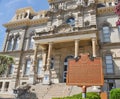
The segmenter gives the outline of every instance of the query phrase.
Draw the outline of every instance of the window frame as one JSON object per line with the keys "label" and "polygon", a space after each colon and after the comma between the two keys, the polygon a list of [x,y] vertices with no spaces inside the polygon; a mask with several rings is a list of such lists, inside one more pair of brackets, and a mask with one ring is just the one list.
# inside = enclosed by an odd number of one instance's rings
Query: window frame
{"label": "window frame", "polygon": [[[31,61],[32,60],[28,59],[26,61],[24,73],[25,76],[29,76],[30,74]],[[30,63],[29,64],[29,62],[30,62]]]}
{"label": "window frame", "polygon": [[34,41],[33,36],[35,35],[30,35],[29,40],[28,49],[33,49],[34,47]]}
{"label": "window frame", "polygon": [[8,41],[7,51],[12,51],[13,50],[14,42],[14,38],[13,37],[9,40]]}
{"label": "window frame", "polygon": [[13,50],[18,50],[19,49],[19,45],[20,39],[19,37],[16,37],[14,41],[14,46]]}
{"label": "window frame", "polygon": [[[105,60],[106,70],[106,74],[114,74],[114,69],[113,58],[111,54],[106,54],[105,56]],[[112,58],[110,59],[106,59],[107,56],[110,56]],[[107,71],[111,69],[113,71],[111,72],[112,71],[109,72]],[[106,63],[109,61],[110,62],[111,60],[111,63]],[[111,66],[111,67],[108,66],[112,65]]]}
{"label": "window frame", "polygon": [[[43,62],[43,61],[40,57],[37,62],[37,75],[41,75],[42,74]],[[40,62],[41,60],[41,64]],[[39,65],[39,63],[40,63],[40,64]]]}
{"label": "window frame", "polygon": [[[110,42],[110,33],[111,35],[110,27],[108,26],[103,26],[102,28],[103,38],[103,42],[107,42],[105,43]],[[106,33],[106,29],[103,28],[107,28],[108,31]]]}

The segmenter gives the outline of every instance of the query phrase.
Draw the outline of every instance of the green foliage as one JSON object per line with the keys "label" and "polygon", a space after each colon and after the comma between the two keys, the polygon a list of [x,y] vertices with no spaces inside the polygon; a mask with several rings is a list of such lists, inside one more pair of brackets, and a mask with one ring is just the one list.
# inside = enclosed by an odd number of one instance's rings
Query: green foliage
{"label": "green foliage", "polygon": [[[100,99],[100,97],[97,93],[89,92],[88,91],[86,99]],[[84,99],[82,97],[82,93],[75,95],[62,98],[51,98],[54,99]]]}
{"label": "green foliage", "polygon": [[120,99],[120,88],[115,88],[117,89],[112,89],[110,92],[110,99]]}
{"label": "green foliage", "polygon": [[8,66],[13,63],[14,63],[13,57],[5,55],[0,54],[0,75],[4,74],[4,73],[7,68],[7,66]]}

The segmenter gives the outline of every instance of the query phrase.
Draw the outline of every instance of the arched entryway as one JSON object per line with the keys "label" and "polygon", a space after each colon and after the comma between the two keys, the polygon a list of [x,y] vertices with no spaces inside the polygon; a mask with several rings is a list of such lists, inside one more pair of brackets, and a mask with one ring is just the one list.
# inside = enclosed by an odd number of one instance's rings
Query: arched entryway
{"label": "arched entryway", "polygon": [[66,57],[64,61],[64,65],[63,78],[63,82],[66,82],[67,71],[68,65],[68,61],[69,59],[73,59],[75,57],[71,55],[70,55]]}

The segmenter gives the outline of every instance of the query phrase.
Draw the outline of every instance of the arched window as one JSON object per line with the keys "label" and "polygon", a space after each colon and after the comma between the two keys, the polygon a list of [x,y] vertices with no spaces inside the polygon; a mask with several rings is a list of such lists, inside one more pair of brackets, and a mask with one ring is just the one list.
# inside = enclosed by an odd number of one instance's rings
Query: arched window
{"label": "arched window", "polygon": [[64,61],[64,67],[63,78],[63,82],[66,82],[66,78],[68,65],[68,61],[69,59],[73,59],[75,57],[73,56],[67,56]]}
{"label": "arched window", "polygon": [[34,41],[33,36],[30,36],[29,43],[29,49],[33,49],[34,43]]}
{"label": "arched window", "polygon": [[43,64],[42,66],[43,62],[42,59],[38,59],[37,69],[37,73],[38,75],[42,74],[42,70]]}
{"label": "arched window", "polygon": [[30,73],[31,60],[30,59],[26,60],[25,72],[24,73],[27,77]]}
{"label": "arched window", "polygon": [[109,74],[113,74],[114,72],[113,59],[111,54],[109,54],[105,56],[105,60],[106,68],[106,73]]}
{"label": "arched window", "polygon": [[109,26],[105,26],[102,28],[103,34],[103,38],[104,42],[110,42],[110,27]]}
{"label": "arched window", "polygon": [[66,21],[66,23],[72,26],[75,26],[75,20],[72,16],[70,19],[69,17]]}
{"label": "arched window", "polygon": [[14,50],[18,50],[19,44],[19,38],[18,36],[15,40],[14,45]]}
{"label": "arched window", "polygon": [[14,38],[11,38],[8,43],[8,45],[7,50],[10,51],[13,49],[14,42]]}

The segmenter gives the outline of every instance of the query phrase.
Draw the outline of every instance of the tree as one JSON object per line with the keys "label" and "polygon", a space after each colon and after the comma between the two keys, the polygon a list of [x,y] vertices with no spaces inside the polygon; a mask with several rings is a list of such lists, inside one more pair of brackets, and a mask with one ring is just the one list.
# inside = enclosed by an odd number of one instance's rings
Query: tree
{"label": "tree", "polygon": [[0,54],[0,75],[4,74],[8,66],[12,64],[13,62],[14,64],[14,60],[13,57],[6,55],[4,55]]}

